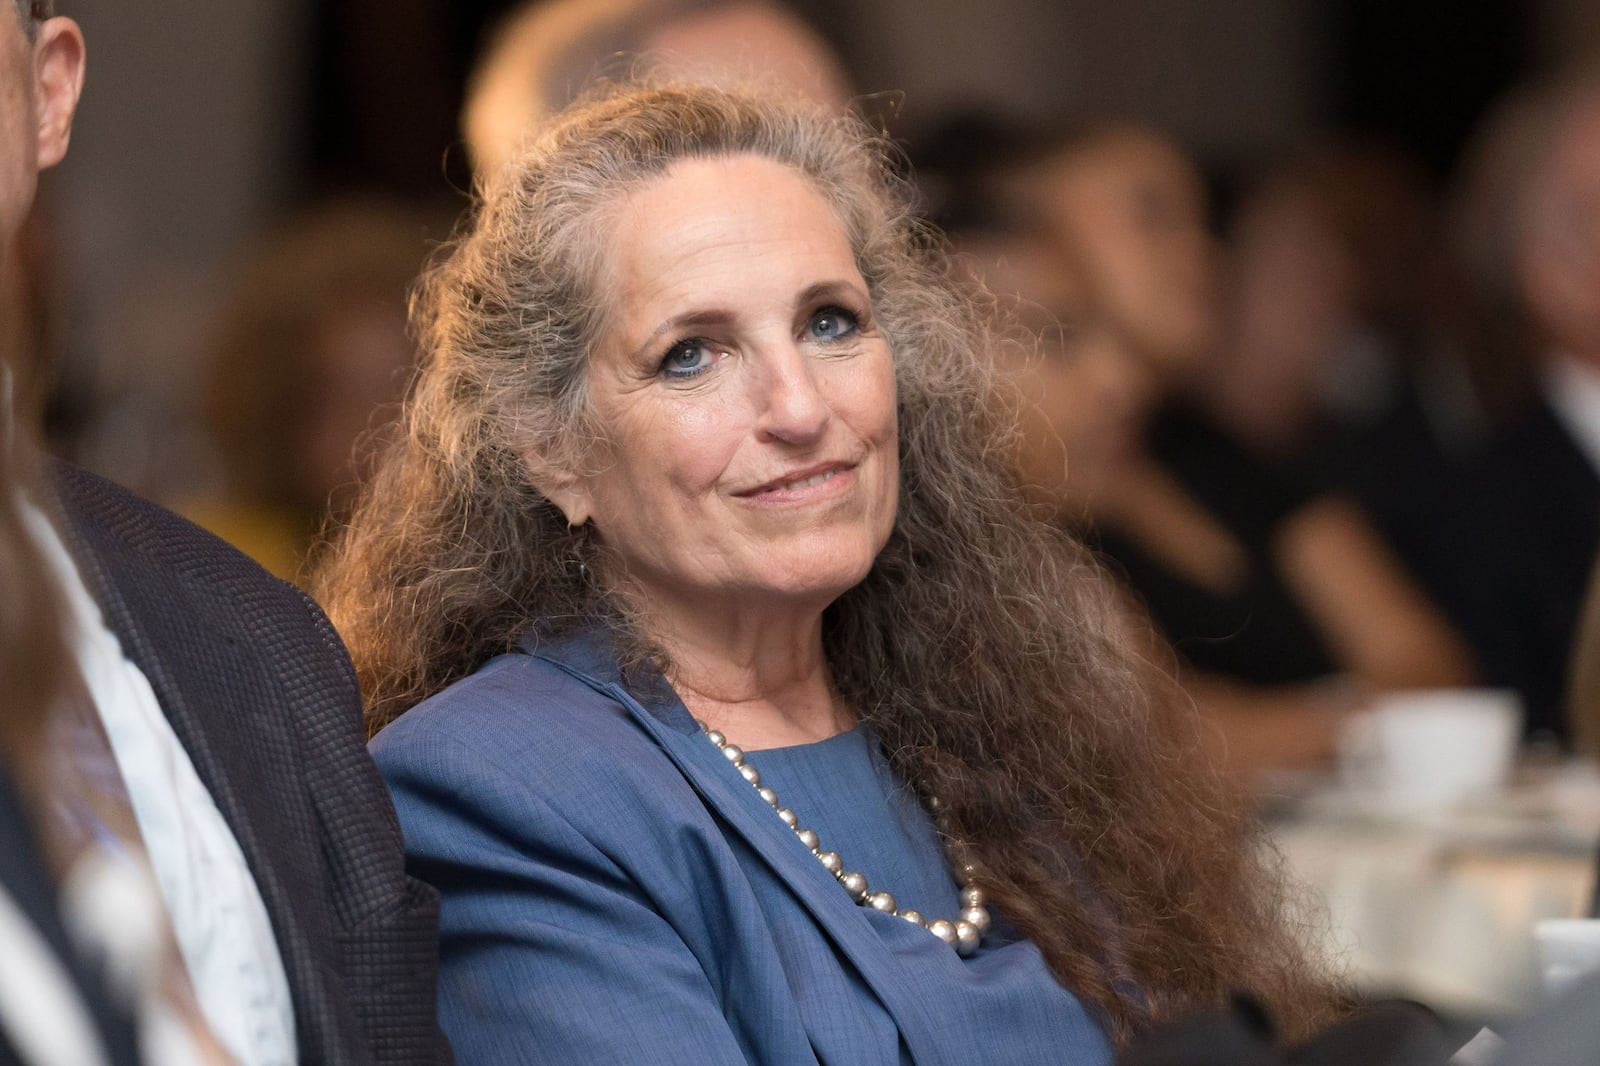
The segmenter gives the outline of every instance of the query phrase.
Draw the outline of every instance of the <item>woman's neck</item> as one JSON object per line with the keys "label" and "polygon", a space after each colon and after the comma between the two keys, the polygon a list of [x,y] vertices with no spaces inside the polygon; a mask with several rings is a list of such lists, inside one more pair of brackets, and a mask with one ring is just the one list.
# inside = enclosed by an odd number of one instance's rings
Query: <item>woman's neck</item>
{"label": "woman's neck", "polygon": [[820,611],[764,612],[694,610],[676,611],[654,611],[647,623],[671,661],[670,682],[691,713],[744,749],[753,750],[814,742],[837,734],[854,726],[854,715],[837,697],[822,647]]}

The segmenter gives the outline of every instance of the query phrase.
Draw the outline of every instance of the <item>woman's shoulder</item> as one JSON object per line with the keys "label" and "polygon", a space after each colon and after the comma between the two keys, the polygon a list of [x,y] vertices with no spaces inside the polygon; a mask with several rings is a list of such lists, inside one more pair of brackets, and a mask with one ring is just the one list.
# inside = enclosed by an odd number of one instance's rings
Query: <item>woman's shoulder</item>
{"label": "woman's shoulder", "polygon": [[517,651],[500,655],[401,715],[374,737],[370,749],[381,762],[412,748],[451,745],[514,761],[527,755],[562,756],[570,750],[614,744],[637,731],[622,700],[605,683],[543,656]]}
{"label": "woman's shoulder", "polygon": [[620,687],[554,656],[518,651],[499,656],[400,716],[374,737],[369,749],[394,793],[443,786],[454,789],[492,788],[496,779],[520,792],[540,793],[560,808],[568,805],[564,797],[593,794],[596,788],[633,795],[664,788],[682,776],[624,699]]}

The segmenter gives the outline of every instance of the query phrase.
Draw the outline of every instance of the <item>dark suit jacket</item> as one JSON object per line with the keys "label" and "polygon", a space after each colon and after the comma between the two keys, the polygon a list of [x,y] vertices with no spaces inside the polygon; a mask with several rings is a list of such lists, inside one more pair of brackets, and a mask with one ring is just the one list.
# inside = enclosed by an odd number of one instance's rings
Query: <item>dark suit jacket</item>
{"label": "dark suit jacket", "polygon": [[1600,477],[1549,406],[1540,405],[1468,472],[1464,495],[1477,510],[1457,515],[1474,551],[1451,557],[1442,552],[1433,565],[1453,564],[1447,580],[1453,608],[1478,653],[1488,684],[1517,688],[1527,704],[1529,730],[1565,736],[1564,695],[1569,660],[1589,576],[1600,542]]}
{"label": "dark suit jacket", "polygon": [[1533,406],[1521,421],[1470,459],[1455,461],[1439,453],[1429,458],[1413,437],[1396,436],[1382,468],[1351,484],[1411,571],[1471,643],[1487,685],[1517,689],[1526,704],[1528,733],[1564,737],[1564,692],[1569,657],[1588,576],[1600,543],[1600,477],[1548,404]]}
{"label": "dark suit jacket", "polygon": [[125,653],[148,677],[179,739],[238,841],[272,921],[291,991],[301,1064],[430,1064],[450,1061],[436,1015],[437,895],[404,873],[401,835],[392,804],[364,747],[358,690],[348,657],[328,621],[304,593],[272,577],[214,536],[96,476],[60,464],[51,471],[62,535]]}

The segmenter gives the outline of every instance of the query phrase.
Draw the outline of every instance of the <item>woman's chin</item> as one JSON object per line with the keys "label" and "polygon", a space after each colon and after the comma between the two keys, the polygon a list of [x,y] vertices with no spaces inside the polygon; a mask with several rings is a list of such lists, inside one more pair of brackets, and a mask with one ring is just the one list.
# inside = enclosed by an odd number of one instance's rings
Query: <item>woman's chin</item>
{"label": "woman's chin", "polygon": [[797,608],[820,611],[865,579],[871,568],[872,558],[845,559],[837,555],[817,558],[798,554],[782,561],[782,566],[765,568],[732,585],[743,588],[747,602],[769,601],[774,608],[789,610]]}

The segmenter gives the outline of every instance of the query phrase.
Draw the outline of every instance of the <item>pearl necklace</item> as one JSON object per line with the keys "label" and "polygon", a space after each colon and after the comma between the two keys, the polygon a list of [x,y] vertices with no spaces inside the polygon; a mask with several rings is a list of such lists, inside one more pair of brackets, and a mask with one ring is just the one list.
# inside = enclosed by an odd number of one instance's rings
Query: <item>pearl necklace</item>
{"label": "pearl necklace", "polygon": [[783,806],[772,788],[762,786],[759,772],[746,762],[744,750],[729,742],[722,733],[698,722],[707,737],[776,812],[778,816],[836,879],[857,904],[898,917],[926,929],[965,957],[976,951],[992,923],[983,892],[971,883],[976,870],[969,864],[963,864],[960,897],[963,909],[956,920],[926,918],[914,909],[901,910],[892,894],[886,891],[871,891],[866,877],[858,872],[846,870],[838,852],[824,849],[815,831],[800,826],[798,816],[792,809]]}

